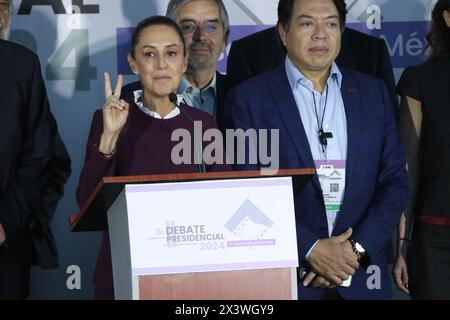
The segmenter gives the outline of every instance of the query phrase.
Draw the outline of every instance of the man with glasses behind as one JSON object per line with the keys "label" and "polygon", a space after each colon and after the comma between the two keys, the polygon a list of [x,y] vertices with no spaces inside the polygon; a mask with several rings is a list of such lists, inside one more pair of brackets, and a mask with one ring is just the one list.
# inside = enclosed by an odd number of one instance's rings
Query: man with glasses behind
{"label": "man with glasses behind", "polygon": [[9,35],[9,20],[12,10],[12,1],[10,0],[0,0],[0,39],[8,39]]}
{"label": "man with glasses behind", "polygon": [[[219,128],[223,130],[223,107],[227,85],[226,77],[216,71],[218,61],[227,44],[229,33],[229,21],[228,14],[222,0],[171,0],[168,5],[166,15],[175,21],[180,27],[184,36],[189,55],[188,67],[177,93],[181,95],[187,104],[216,116]],[[134,90],[139,90],[141,86],[139,82],[134,82],[124,87],[122,91],[122,98],[134,98]]]}

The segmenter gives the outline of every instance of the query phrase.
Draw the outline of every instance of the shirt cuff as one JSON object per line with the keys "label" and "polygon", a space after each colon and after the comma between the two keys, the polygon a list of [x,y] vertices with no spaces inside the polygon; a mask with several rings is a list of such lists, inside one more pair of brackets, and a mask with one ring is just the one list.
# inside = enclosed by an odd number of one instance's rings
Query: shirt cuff
{"label": "shirt cuff", "polygon": [[306,261],[310,262],[309,261],[309,257],[311,252],[316,245],[319,241],[318,239],[311,247],[308,251],[305,257]]}

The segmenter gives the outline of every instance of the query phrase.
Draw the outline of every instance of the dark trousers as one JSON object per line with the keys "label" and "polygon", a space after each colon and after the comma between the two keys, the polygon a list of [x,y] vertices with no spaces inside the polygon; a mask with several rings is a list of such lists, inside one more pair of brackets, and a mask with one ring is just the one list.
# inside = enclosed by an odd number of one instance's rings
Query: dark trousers
{"label": "dark trousers", "polygon": [[0,247],[0,300],[7,299],[7,300],[12,299],[16,300],[20,299],[24,299],[29,296],[31,257],[31,241],[26,241],[17,244],[13,247]]}
{"label": "dark trousers", "polygon": [[408,258],[409,283],[412,299],[450,299],[450,227],[445,226],[420,223],[416,223],[414,227],[411,247],[409,251]]}
{"label": "dark trousers", "polygon": [[325,292],[322,298],[322,300],[337,301],[344,300],[340,294],[339,293],[336,287],[332,289],[325,289]]}
{"label": "dark trousers", "polygon": [[95,285],[95,300],[114,300],[114,288],[110,286]]}
{"label": "dark trousers", "polygon": [[112,264],[111,251],[108,231],[103,233],[101,248],[98,256],[94,274],[95,298],[97,300],[114,300],[114,288],[113,283]]}

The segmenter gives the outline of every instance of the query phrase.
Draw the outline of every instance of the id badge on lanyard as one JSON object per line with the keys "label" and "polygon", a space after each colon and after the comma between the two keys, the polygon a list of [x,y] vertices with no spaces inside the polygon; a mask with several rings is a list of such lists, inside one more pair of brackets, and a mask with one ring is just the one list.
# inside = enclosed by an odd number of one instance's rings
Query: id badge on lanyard
{"label": "id badge on lanyard", "polygon": [[346,160],[320,160],[315,162],[316,170],[320,184],[322,189],[327,217],[329,233],[332,231],[336,217],[342,206],[343,195],[345,188]]}

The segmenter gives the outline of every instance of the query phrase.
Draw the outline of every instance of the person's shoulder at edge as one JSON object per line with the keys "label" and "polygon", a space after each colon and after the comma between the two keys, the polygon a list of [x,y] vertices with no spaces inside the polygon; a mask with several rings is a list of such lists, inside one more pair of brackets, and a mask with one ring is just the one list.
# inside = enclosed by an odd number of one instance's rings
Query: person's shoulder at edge
{"label": "person's shoulder at edge", "polygon": [[348,37],[352,39],[352,41],[357,41],[355,42],[361,41],[377,43],[382,43],[383,39],[376,37],[360,31],[350,28],[346,27],[343,34],[344,37]]}
{"label": "person's shoulder at edge", "polygon": [[7,57],[8,60],[13,59],[22,62],[13,67],[20,67],[25,62],[32,60],[38,60],[38,56],[34,52],[22,45],[14,42],[2,40],[0,38],[0,54]]}
{"label": "person's shoulder at edge", "polygon": [[408,80],[415,77],[418,71],[419,72],[423,68],[425,64],[418,64],[420,65],[408,66],[402,71],[402,72],[399,80],[397,85],[404,81],[407,81],[404,79],[408,79]]}
{"label": "person's shoulder at edge", "polygon": [[265,39],[267,40],[277,36],[275,27],[270,27],[270,28],[262,30],[233,41],[233,43],[241,45],[246,45],[251,46],[257,43],[258,43],[262,42],[260,41]]}
{"label": "person's shoulder at edge", "polygon": [[423,61],[423,62],[416,65],[409,66],[405,68],[403,72],[435,72],[437,68],[438,69],[443,68],[447,68],[450,64],[450,57],[445,57],[440,59],[429,61]]}
{"label": "person's shoulder at edge", "polygon": [[281,67],[284,71],[284,60],[283,63],[274,69],[264,72],[242,82],[231,89],[230,92],[241,91],[248,92],[253,91],[259,89],[262,93],[268,90],[264,87],[261,86],[272,80],[274,76],[279,75]]}
{"label": "person's shoulder at edge", "polygon": [[[400,78],[397,84],[396,92],[401,96],[414,93],[406,88],[416,88],[423,86],[432,87],[437,81],[438,83],[441,81],[440,74],[447,74],[445,70],[450,66],[450,60],[441,59],[436,61],[426,61],[419,64],[406,67],[401,74]],[[415,97],[416,99],[419,97]]]}
{"label": "person's shoulder at edge", "polygon": [[[371,83],[375,82],[384,84],[384,82],[380,79],[374,76],[369,74],[363,73],[355,69],[340,66],[338,67],[343,77],[343,82],[351,81],[357,84],[361,87],[366,87],[366,82],[371,82]],[[364,86],[360,85],[359,81],[364,82]]]}
{"label": "person's shoulder at edge", "polygon": [[[357,92],[360,96],[365,97],[365,100],[374,102],[381,100],[383,89],[387,94],[387,89],[385,83],[377,77],[360,72],[353,69],[349,69],[344,67],[339,67],[343,77],[342,80],[342,90],[347,90]],[[376,113],[380,115],[385,115],[384,108],[373,108],[371,104],[363,103],[361,105],[367,106],[371,113]],[[390,107],[389,110],[393,110]]]}

